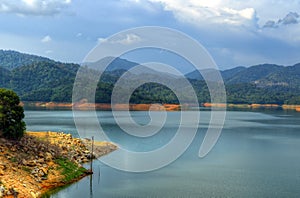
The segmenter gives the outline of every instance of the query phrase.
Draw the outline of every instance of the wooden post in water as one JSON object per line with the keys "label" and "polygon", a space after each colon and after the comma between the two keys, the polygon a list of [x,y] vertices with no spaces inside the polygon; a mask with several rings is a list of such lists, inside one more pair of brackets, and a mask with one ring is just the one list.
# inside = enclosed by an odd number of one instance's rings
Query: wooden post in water
{"label": "wooden post in water", "polygon": [[90,198],[93,198],[93,175],[90,175]]}
{"label": "wooden post in water", "polygon": [[92,141],[91,148],[91,152],[90,157],[91,161],[90,166],[90,170],[93,174],[93,160],[94,146],[94,136],[92,136],[92,140],[90,141]]}

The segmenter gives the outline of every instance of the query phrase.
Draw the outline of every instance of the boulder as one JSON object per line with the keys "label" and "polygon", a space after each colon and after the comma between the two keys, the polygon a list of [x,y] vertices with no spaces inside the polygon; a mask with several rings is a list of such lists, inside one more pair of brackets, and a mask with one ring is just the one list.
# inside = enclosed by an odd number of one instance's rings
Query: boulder
{"label": "boulder", "polygon": [[39,158],[39,159],[35,161],[38,163],[43,164],[45,162],[44,158]]}
{"label": "boulder", "polygon": [[[6,175],[5,174],[5,173],[1,168],[0,170],[0,176]],[[0,197],[1,197],[1,196],[0,195]]]}
{"label": "boulder", "polygon": [[50,152],[46,152],[45,155],[46,161],[51,161],[53,157],[51,153]]}

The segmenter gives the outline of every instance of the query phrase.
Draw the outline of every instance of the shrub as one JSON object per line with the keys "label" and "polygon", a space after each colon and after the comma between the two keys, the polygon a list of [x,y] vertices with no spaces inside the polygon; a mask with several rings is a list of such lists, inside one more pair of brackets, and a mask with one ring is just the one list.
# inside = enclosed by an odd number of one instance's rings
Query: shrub
{"label": "shrub", "polygon": [[24,112],[23,107],[19,105],[20,101],[19,97],[18,96],[15,92],[6,89],[0,88],[0,136],[11,139],[18,139],[22,137],[26,128],[25,123],[23,120],[24,116]]}

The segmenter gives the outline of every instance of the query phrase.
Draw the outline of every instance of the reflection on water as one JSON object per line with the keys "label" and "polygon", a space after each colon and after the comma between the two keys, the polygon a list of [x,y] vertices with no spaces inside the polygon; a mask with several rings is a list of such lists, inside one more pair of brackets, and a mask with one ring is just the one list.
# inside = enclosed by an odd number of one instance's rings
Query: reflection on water
{"label": "reflection on water", "polygon": [[[72,197],[76,198],[87,197],[162,197],[300,197],[300,113],[279,111],[259,112],[248,112],[236,111],[228,112],[223,132],[217,144],[210,154],[202,159],[198,158],[197,154],[209,121],[209,111],[203,111],[201,117],[201,121],[197,135],[189,149],[177,160],[168,166],[153,172],[143,173],[129,173],[115,170],[103,164],[99,160],[94,161],[94,175],[83,179],[76,183],[52,195],[53,198]],[[155,137],[147,138],[134,138],[124,133],[114,122],[111,112],[98,112],[99,119],[108,136],[117,143],[133,150],[148,150],[162,146],[171,139],[176,131],[176,124],[180,118],[179,112],[170,112],[165,127]],[[71,111],[26,111],[26,121],[28,130],[63,131],[77,136]],[[146,123],[149,118],[147,112],[131,112],[136,121]]]}

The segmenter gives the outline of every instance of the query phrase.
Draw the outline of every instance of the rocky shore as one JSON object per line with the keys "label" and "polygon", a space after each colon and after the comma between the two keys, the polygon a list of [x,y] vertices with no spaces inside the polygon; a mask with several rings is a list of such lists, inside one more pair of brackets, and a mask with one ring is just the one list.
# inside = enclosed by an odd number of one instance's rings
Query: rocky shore
{"label": "rocky shore", "polygon": [[27,132],[20,140],[16,141],[0,138],[0,197],[17,197],[22,198],[39,197],[44,193],[54,188],[76,181],[89,174],[90,172],[82,167],[82,164],[90,161],[92,157],[99,157],[109,153],[117,149],[117,148],[114,144],[106,142],[95,142],[93,155],[91,155],[90,149],[91,145],[91,141],[74,138],[69,134],[50,132]]}
{"label": "rocky shore", "polygon": [[[115,104],[113,107],[111,104],[97,103],[96,104],[84,102],[80,102],[75,104],[69,103],[65,103],[43,102],[22,102],[21,105],[27,107],[33,107],[50,109],[55,108],[71,109],[74,108],[80,110],[88,110],[92,109],[103,110],[111,110],[113,109],[122,111],[128,109],[132,111],[147,111],[150,109],[154,111],[163,111],[161,110],[171,111],[188,110],[196,106],[189,104],[179,105],[181,104],[165,104],[161,105],[155,104]],[[221,103],[201,103],[199,107],[210,107],[225,108],[248,109],[273,109],[292,110],[300,112],[300,105],[290,105],[268,104],[235,104],[229,103],[225,104]]]}
{"label": "rocky shore", "polygon": [[205,107],[210,107],[225,108],[229,108],[246,109],[276,109],[289,110],[293,110],[299,112],[300,112],[300,105],[288,105],[270,104],[232,104],[214,103],[203,103],[202,106]]}
{"label": "rocky shore", "polygon": [[150,109],[154,111],[160,111],[164,110],[169,111],[176,111],[180,110],[181,106],[178,104],[161,104],[163,105],[155,104],[116,104],[114,105],[102,103],[89,103],[85,101],[81,101],[83,102],[73,103],[66,103],[46,102],[22,102],[21,105],[27,107],[37,107],[51,109],[51,108],[55,108],[72,109],[72,108],[80,110],[89,110],[94,108],[98,110],[111,110],[113,109],[122,111],[122,110],[141,111],[147,111]]}

